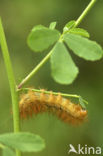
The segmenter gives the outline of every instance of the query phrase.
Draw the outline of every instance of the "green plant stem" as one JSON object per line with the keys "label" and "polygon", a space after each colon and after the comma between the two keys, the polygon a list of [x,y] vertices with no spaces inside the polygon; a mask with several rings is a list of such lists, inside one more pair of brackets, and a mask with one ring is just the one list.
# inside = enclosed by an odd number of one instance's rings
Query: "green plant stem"
{"label": "green plant stem", "polygon": [[[30,74],[26,76],[28,77],[25,77],[17,87],[17,89],[20,89],[23,85],[27,83],[29,79],[30,80],[32,77],[33,76],[34,76],[39,69],[45,64],[50,57],[52,53],[52,49],[44,58],[30,73]],[[97,0],[91,0],[91,1],[83,12],[77,20],[74,26],[75,27],[77,27],[87,14],[91,8],[92,8],[96,1]],[[61,39],[63,35],[62,33],[60,39]]]}
{"label": "green plant stem", "polygon": [[[18,98],[18,92],[16,90],[16,85],[14,76],[11,63],[8,49],[5,36],[2,24],[1,17],[0,20],[0,43],[1,47],[4,60],[7,72],[9,83],[11,94],[12,101],[13,115],[13,119],[14,131],[15,133],[20,131],[19,117],[19,113]],[[18,151],[16,151],[17,155],[18,156],[20,156],[20,152]]]}
{"label": "green plant stem", "polygon": [[[31,91],[42,93],[42,92],[46,94],[51,94],[51,92],[52,92],[53,95],[58,95],[58,92],[57,92],[48,91],[44,90],[40,89],[42,90],[37,89],[25,88],[21,88],[23,89],[18,89],[18,91],[25,90],[23,91],[33,90]],[[79,100],[80,96],[79,95],[73,94],[60,93],[61,95],[61,96],[74,98],[78,98]],[[83,99],[83,101],[87,104],[89,103],[87,101]]]}
{"label": "green plant stem", "polygon": [[43,65],[44,64],[45,64],[50,57],[52,52],[52,50],[45,56],[47,57],[43,57],[45,58],[33,69],[27,77],[23,79],[21,83],[19,84],[17,88],[20,89],[31,77],[32,79],[32,77]]}
{"label": "green plant stem", "polygon": [[93,6],[96,2],[98,0],[91,0],[91,1],[88,5],[80,16],[76,21],[75,26],[74,24],[74,28],[78,26],[84,18],[88,13],[89,11]]}

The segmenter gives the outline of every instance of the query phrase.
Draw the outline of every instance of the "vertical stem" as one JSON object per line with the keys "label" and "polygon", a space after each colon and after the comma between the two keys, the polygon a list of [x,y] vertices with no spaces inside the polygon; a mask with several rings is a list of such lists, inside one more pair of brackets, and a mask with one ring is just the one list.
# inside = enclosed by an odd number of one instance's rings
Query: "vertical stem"
{"label": "vertical stem", "polygon": [[[18,93],[16,91],[16,85],[14,76],[11,63],[8,49],[5,36],[3,28],[1,18],[0,21],[0,43],[1,47],[4,60],[7,72],[9,83],[11,93],[12,103],[13,113],[13,117],[14,131],[15,133],[20,131],[19,117],[19,113],[18,98]],[[20,156],[20,152],[18,150],[17,152],[16,150],[17,156]]]}
{"label": "vertical stem", "polygon": [[87,14],[89,11],[93,6],[96,2],[98,0],[91,0],[91,1],[85,9],[78,19],[77,19],[75,24],[74,27],[77,27],[81,22]]}

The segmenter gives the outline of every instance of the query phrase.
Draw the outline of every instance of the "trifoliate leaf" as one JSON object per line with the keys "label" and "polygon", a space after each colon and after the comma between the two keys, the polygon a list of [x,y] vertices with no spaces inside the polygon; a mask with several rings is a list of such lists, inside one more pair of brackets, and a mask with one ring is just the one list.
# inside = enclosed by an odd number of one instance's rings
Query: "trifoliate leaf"
{"label": "trifoliate leaf", "polygon": [[71,84],[74,80],[76,77],[78,73],[78,69],[72,59],[69,53],[66,48],[62,42],[57,42],[54,48],[53,47],[53,51],[51,57],[51,64],[52,76],[56,82],[60,83],[61,84]]}
{"label": "trifoliate leaf", "polygon": [[50,23],[49,29],[50,28],[51,29],[55,29],[57,22],[54,22]]}
{"label": "trifoliate leaf", "polygon": [[69,21],[65,26],[63,29],[64,32],[67,31],[72,28],[75,24],[75,20],[71,20],[73,21]]}
{"label": "trifoliate leaf", "polygon": [[31,31],[33,31],[41,29],[45,29],[46,27],[42,25],[35,25],[37,26],[33,27]]}
{"label": "trifoliate leaf", "polygon": [[80,28],[73,28],[69,30],[69,33],[80,35],[86,37],[88,37],[89,39],[90,36],[88,32],[84,29]]}
{"label": "trifoliate leaf", "polygon": [[78,56],[84,58],[86,60],[94,61],[97,60],[101,59],[103,55],[103,51],[100,45],[98,44],[94,41],[92,41],[86,38],[82,37],[79,35],[71,34],[69,33],[64,35],[64,40],[67,44],[70,49]]}
{"label": "trifoliate leaf", "polygon": [[42,51],[46,49],[57,41],[58,41],[58,40],[60,36],[60,35],[59,31],[54,29],[54,30],[47,28],[41,25],[37,25],[39,26],[34,27],[30,33],[27,40],[28,45],[33,51],[38,52]]}

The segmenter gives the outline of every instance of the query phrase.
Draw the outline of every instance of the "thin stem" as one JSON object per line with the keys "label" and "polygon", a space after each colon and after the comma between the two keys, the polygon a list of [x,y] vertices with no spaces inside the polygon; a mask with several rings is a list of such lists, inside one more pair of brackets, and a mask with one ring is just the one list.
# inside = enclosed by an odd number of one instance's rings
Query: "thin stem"
{"label": "thin stem", "polygon": [[[20,130],[19,117],[19,113],[18,98],[18,94],[16,90],[16,85],[14,76],[11,63],[8,49],[5,36],[2,24],[1,17],[0,19],[0,42],[3,56],[5,65],[6,67],[8,77],[9,83],[11,94],[12,101],[13,115],[14,133],[15,132],[19,132]],[[17,152],[17,156],[20,156],[20,154],[18,150]]]}
{"label": "thin stem", "polygon": [[[37,89],[25,88],[21,88],[23,89],[18,89],[18,91],[25,90],[23,91],[33,90],[31,91],[42,93],[42,92],[46,94],[50,94],[51,92],[51,91],[42,90],[41,88],[41,90]],[[62,97],[63,96],[66,97],[78,98],[79,100],[80,96],[79,95],[73,94],[60,93]],[[58,95],[58,92],[52,92],[53,96],[54,95]],[[83,99],[83,101],[87,104],[89,103],[87,101]]]}
{"label": "thin stem", "polygon": [[33,69],[27,77],[23,79],[21,83],[19,84],[17,88],[20,89],[31,77],[32,79],[33,74],[34,76],[35,74],[43,65],[44,64],[45,64],[50,57],[52,52],[52,50],[45,56],[47,57],[43,57],[45,58]]}
{"label": "thin stem", "polygon": [[96,2],[98,0],[91,0],[91,1],[85,9],[78,19],[77,19],[75,24],[74,27],[77,27],[88,13],[89,11],[93,6]]}
{"label": "thin stem", "polygon": [[[45,56],[43,60],[31,71],[29,75],[26,75],[28,76],[24,78],[18,86],[17,88],[20,89],[24,84],[28,82],[28,79],[29,81],[32,77],[33,76],[34,76],[39,69],[45,64],[50,57],[52,53],[52,49],[47,55],[48,56]],[[91,1],[83,12],[77,20],[74,26],[75,27],[77,27],[83,19],[87,14],[91,8],[92,8],[96,1],[97,0],[91,0]],[[59,40],[62,38],[63,34],[62,33]]]}

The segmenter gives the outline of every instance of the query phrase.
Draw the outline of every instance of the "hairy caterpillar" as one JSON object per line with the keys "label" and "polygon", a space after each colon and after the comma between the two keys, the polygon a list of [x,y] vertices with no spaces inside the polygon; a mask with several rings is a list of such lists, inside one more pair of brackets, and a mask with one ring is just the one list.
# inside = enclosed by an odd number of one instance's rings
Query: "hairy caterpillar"
{"label": "hairy caterpillar", "polygon": [[41,93],[35,92],[31,90],[30,89],[27,93],[22,95],[19,103],[20,115],[20,117],[24,119],[28,117],[33,115],[34,114],[42,113],[43,112],[50,112],[57,115],[59,119],[60,119],[67,123],[78,124],[84,121],[87,115],[87,111],[80,106],[79,104],[75,104],[70,101],[70,100],[63,97],[62,97],[60,93],[58,93],[57,97],[55,94],[54,96],[51,90],[50,94],[45,94],[43,89]]}

